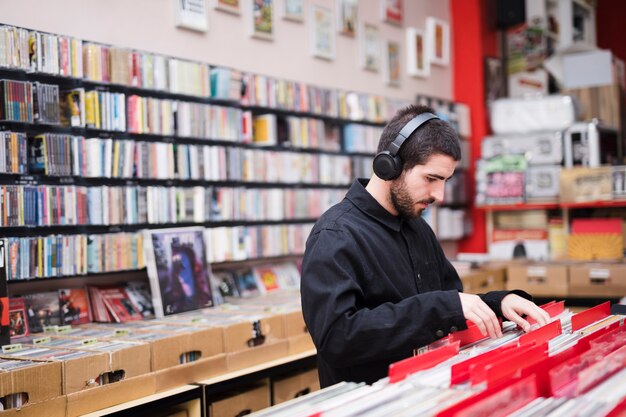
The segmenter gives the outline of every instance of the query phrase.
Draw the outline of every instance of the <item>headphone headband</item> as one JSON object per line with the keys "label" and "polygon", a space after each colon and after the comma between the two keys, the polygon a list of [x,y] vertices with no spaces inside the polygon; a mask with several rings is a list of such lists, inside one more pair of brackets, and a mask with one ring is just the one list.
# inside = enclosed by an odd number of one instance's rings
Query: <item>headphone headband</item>
{"label": "headphone headband", "polygon": [[432,119],[438,119],[437,115],[427,112],[418,115],[411,120],[403,127],[394,140],[387,148],[388,152],[392,157],[397,155],[401,147],[408,137],[418,128],[423,124]]}

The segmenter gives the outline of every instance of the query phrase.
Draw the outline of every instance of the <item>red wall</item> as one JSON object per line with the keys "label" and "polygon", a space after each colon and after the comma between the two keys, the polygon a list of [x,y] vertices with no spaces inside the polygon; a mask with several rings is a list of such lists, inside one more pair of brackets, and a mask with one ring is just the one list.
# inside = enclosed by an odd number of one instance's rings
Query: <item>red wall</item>
{"label": "red wall", "polygon": [[[497,32],[489,29],[491,25],[487,22],[488,0],[450,0],[451,16],[453,63],[453,95],[455,100],[469,105],[471,110],[471,117],[472,135],[469,139],[471,152],[471,165],[469,170],[470,186],[469,195],[473,197],[475,193],[475,161],[480,157],[480,143],[483,137],[489,134],[488,113],[485,103],[483,65],[484,56],[499,56]],[[486,252],[486,227],[484,211],[473,209],[473,200],[470,212],[473,225],[473,234],[459,243],[459,252]]]}

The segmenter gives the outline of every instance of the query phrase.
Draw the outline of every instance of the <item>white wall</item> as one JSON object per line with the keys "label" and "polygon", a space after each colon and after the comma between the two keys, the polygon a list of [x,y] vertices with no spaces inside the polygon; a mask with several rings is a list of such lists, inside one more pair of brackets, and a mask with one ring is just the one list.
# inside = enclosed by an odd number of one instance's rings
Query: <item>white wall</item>
{"label": "white wall", "polygon": [[[175,27],[174,0],[0,0],[0,22],[37,30],[74,36],[82,39],[174,56],[317,85],[412,100],[418,93],[452,99],[452,67],[431,67],[431,77],[424,79],[413,78],[405,75],[405,27],[410,26],[424,29],[426,16],[433,16],[449,22],[449,0],[404,0],[405,16],[404,28],[400,28],[381,21],[379,9],[381,0],[359,0],[359,20],[377,24],[382,38],[398,41],[402,46],[402,77],[400,87],[389,87],[385,85],[382,72],[373,73],[360,69],[358,58],[358,39],[337,34],[336,60],[327,61],[311,57],[309,45],[310,25],[282,20],[276,12],[274,41],[255,40],[248,35],[244,14],[237,16],[213,9],[213,0],[208,0],[209,32],[199,33]],[[335,0],[305,0],[308,12],[311,3],[334,8]],[[283,0],[275,0],[275,10],[281,5]],[[240,0],[244,3],[254,0]]]}

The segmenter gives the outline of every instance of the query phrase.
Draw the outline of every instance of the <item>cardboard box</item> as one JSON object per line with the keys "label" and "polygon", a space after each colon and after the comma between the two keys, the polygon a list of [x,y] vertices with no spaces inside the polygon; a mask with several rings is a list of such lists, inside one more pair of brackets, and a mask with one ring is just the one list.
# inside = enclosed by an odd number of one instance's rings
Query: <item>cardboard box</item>
{"label": "cardboard box", "polygon": [[[104,373],[111,371],[108,354],[101,352],[89,352],[81,356],[62,360],[53,358],[48,359],[61,367],[62,378],[60,380],[62,388],[62,394],[67,394],[76,392],[93,387],[97,378]],[[20,351],[15,351],[2,354],[8,358],[19,358],[21,355]],[[70,350],[68,349],[63,349],[48,347],[52,350]],[[29,345],[24,348],[30,349]],[[49,380],[54,382],[54,379]]]}
{"label": "cardboard box", "polygon": [[89,356],[63,361],[63,385],[65,394],[69,394],[79,392],[88,389],[93,388],[96,380],[102,374],[116,370],[109,366],[109,358],[108,354],[99,352],[93,352]]}
{"label": "cardboard box", "polygon": [[478,293],[479,282],[483,282],[486,278],[486,274],[484,271],[476,270],[470,271],[459,274],[461,281],[463,285],[463,292],[467,293],[476,294]]}
{"label": "cardboard box", "polygon": [[[0,398],[12,394],[26,393],[28,396],[28,404],[36,403],[52,399],[63,395],[62,374],[62,367],[60,362],[40,362],[34,365],[0,372]],[[15,360],[19,359],[10,358]]]}
{"label": "cardboard box", "polygon": [[481,158],[488,159],[504,155],[518,154],[526,156],[530,165],[542,165],[560,164],[563,159],[563,154],[561,130],[553,130],[520,134],[502,135],[485,137],[481,142]]}
{"label": "cardboard box", "polygon": [[[39,346],[63,349],[69,349],[93,352],[100,352],[104,354],[104,366],[101,358],[93,359],[90,363],[82,365],[92,370],[96,377],[104,373],[120,371],[123,371],[125,379],[136,377],[150,372],[150,345],[140,342],[133,342],[118,340],[114,341],[108,340],[93,340],[93,343],[89,343],[89,340],[84,341],[70,338],[63,336],[51,336],[52,343],[61,340],[65,340],[69,343],[62,345],[47,346],[45,343]],[[106,347],[111,344],[118,346],[113,351]],[[123,348],[118,345],[123,344]]]}
{"label": "cardboard box", "polygon": [[549,259],[548,234],[546,229],[494,229],[492,232],[491,241],[489,245],[489,254],[491,259],[498,260],[525,259],[531,259],[537,261]]}
{"label": "cardboard box", "polygon": [[308,329],[304,320],[303,315],[301,310],[295,310],[297,311],[288,312],[283,315],[284,321],[285,337],[289,338],[294,336],[298,336],[304,334],[308,334]]}
{"label": "cardboard box", "polygon": [[208,358],[204,358],[193,362],[172,367],[155,372],[156,393],[191,383],[218,376],[226,373],[228,369],[226,355],[222,354]]}
{"label": "cardboard box", "polygon": [[273,341],[285,339],[285,329],[283,313],[269,313],[258,307],[246,308],[238,306],[232,310],[206,309],[176,317],[168,318],[166,323],[170,325],[175,323],[179,326],[186,326],[219,329],[223,332],[223,353],[229,353],[241,351]]}
{"label": "cardboard box", "polygon": [[233,371],[242,369],[287,356],[289,351],[289,345],[287,340],[281,340],[279,341],[269,342],[263,345],[227,354],[227,367],[229,371]]}
{"label": "cardboard box", "polygon": [[487,276],[486,280],[479,284],[482,292],[497,291],[506,289],[506,278],[507,268],[505,264],[498,265],[494,264],[494,265],[487,264],[482,266],[481,270],[485,272]]}
{"label": "cardboard box", "polygon": [[612,171],[610,166],[604,167],[589,168],[585,167],[577,167],[561,170],[560,179],[560,200],[563,202],[576,202],[599,201],[610,200],[612,197]]}
{"label": "cardboard box", "polygon": [[150,395],[156,393],[155,374],[148,374],[118,382],[67,395],[67,416],[70,417],[78,416],[98,410],[116,405]]}
{"label": "cardboard box", "polygon": [[284,339],[285,333],[283,322],[283,317],[280,315],[272,315],[254,320],[246,320],[231,324],[223,327],[224,336],[224,352],[229,353],[242,351],[274,341]]}
{"label": "cardboard box", "polygon": [[626,264],[606,263],[590,263],[586,264],[574,264],[569,266],[569,274],[570,284],[569,295],[592,297],[623,297],[626,293]]}
{"label": "cardboard box", "polygon": [[313,341],[311,335],[307,333],[308,334],[302,334],[298,336],[294,336],[287,339],[288,345],[288,354],[292,355],[316,349]]}
{"label": "cardboard box", "polygon": [[[134,341],[140,341],[146,343],[150,346],[150,366],[152,371],[158,371],[182,364],[181,360],[186,354],[194,352],[196,359],[209,358],[224,353],[223,342],[223,332],[222,328],[197,325],[191,323],[177,324],[169,322],[149,321],[140,324],[134,324],[125,329],[130,332],[125,335],[120,335],[115,339]],[[120,325],[115,327],[120,330]]]}
{"label": "cardboard box", "polygon": [[270,407],[270,396],[269,383],[267,380],[262,383],[250,389],[225,398],[218,399],[210,403],[208,407],[208,413],[209,417],[232,417],[241,416]]}
{"label": "cardboard box", "polygon": [[510,265],[507,270],[507,290],[521,289],[534,296],[567,296],[569,286],[567,265],[561,264],[521,264],[517,265]]}
{"label": "cardboard box", "polygon": [[553,165],[545,165],[540,166],[529,166],[526,172],[525,183],[525,195],[527,201],[554,201],[558,200],[560,191],[560,175],[561,167]]}
{"label": "cardboard box", "polygon": [[1,417],[40,417],[44,416],[49,417],[65,417],[67,410],[67,400],[66,396],[60,396],[46,401],[33,403],[17,408],[5,410],[0,412]]}
{"label": "cardboard box", "polygon": [[293,375],[272,380],[272,406],[301,396],[319,390],[320,386],[317,369],[313,369],[308,371],[303,372]]}
{"label": "cardboard box", "polygon": [[151,343],[152,351],[152,370],[157,370],[164,369],[181,364],[180,357],[189,352],[200,352],[200,359],[206,358],[207,359],[223,354],[223,331],[219,328],[198,328],[191,333],[186,333],[183,338],[174,338],[163,339]]}
{"label": "cardboard box", "polygon": [[464,293],[480,294],[492,291],[505,290],[505,267],[497,268],[494,267],[490,269],[482,268],[460,275],[460,277],[464,287]]}

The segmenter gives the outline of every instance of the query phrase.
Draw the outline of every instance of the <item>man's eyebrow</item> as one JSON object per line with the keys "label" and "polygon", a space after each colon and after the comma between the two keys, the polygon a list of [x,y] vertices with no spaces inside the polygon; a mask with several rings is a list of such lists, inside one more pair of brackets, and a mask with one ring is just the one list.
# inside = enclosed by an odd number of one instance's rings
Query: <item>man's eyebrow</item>
{"label": "man's eyebrow", "polygon": [[435,174],[429,173],[431,174],[427,174],[428,176],[441,180],[445,181],[449,178],[446,178],[440,175],[436,174]]}

